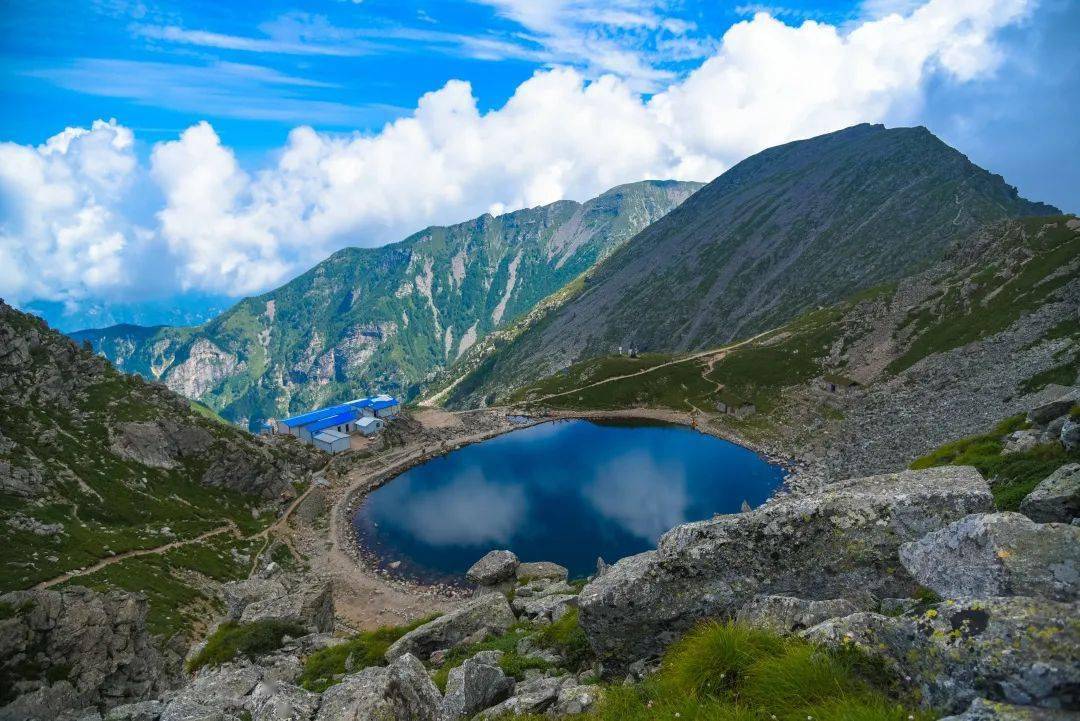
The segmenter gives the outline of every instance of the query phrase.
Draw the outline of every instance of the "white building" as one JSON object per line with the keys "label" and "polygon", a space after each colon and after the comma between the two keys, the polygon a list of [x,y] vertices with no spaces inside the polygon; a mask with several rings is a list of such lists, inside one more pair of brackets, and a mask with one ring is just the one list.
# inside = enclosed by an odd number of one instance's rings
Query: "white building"
{"label": "white building", "polygon": [[350,446],[350,438],[348,434],[334,429],[327,429],[315,434],[312,438],[312,444],[317,448],[326,452],[333,454],[348,450]]}
{"label": "white building", "polygon": [[355,424],[357,430],[365,436],[371,436],[383,429],[385,423],[381,418],[365,416],[357,420]]}

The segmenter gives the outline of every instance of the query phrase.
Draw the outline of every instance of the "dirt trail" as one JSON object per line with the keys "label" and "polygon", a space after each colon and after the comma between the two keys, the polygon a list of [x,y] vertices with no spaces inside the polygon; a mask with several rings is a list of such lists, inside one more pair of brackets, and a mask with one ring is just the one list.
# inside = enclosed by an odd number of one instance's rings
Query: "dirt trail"
{"label": "dirt trail", "polygon": [[712,360],[706,373],[711,372],[714,364],[730,351],[754,341],[774,331],[769,330],[730,345],[719,348],[702,351],[677,359],[658,364],[632,373],[609,377],[569,390],[540,397],[529,402],[535,403],[580,392],[580,391],[602,385],[647,374],[663,368],[712,356]]}
{"label": "dirt trail", "polygon": [[230,531],[238,538],[242,537],[235,523],[231,522],[211,530],[192,538],[179,540],[158,547],[146,549],[135,549],[102,559],[94,564],[79,570],[71,571],[51,579],[38,583],[35,588],[47,588],[67,581],[73,578],[93,573],[115,563],[131,558],[145,555],[158,554],[183,546],[203,541],[211,537]]}

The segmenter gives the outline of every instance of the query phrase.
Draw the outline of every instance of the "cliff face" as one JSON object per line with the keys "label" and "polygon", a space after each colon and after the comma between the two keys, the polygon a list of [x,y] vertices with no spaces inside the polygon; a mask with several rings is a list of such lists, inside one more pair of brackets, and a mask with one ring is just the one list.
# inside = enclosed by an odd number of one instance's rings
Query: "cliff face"
{"label": "cliff face", "polygon": [[578,360],[616,352],[619,347],[655,352],[677,352],[712,347],[780,325],[812,308],[834,303],[862,290],[911,275],[940,261],[954,244],[987,223],[1020,216],[1053,214],[1057,209],[1021,198],[1003,179],[984,170],[922,128],[896,128],[864,125],[773,148],[744,160],[699,191],[683,205],[636,236],[597,268],[583,290],[499,353],[487,371],[493,378],[535,379],[557,371]]}
{"label": "cliff face", "polygon": [[77,340],[86,340],[122,369],[164,382],[171,390],[204,402],[231,420],[254,420],[277,416],[376,390],[411,396],[417,385],[458,359],[492,331],[503,328],[603,258],[643,228],[661,218],[701,186],[696,183],[648,181],[617,187],[586,203],[564,201],[494,217],[489,214],[455,226],[429,228],[401,242],[379,248],[342,250],[285,286],[257,298],[246,299],[207,324],[193,328],[146,328],[123,326],[72,334]]}

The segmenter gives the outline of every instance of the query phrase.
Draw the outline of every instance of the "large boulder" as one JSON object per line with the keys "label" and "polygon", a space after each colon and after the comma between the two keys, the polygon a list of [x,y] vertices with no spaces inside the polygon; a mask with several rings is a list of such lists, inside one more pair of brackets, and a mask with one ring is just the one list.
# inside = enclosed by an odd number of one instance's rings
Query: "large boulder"
{"label": "large boulder", "polygon": [[441,696],[420,661],[410,654],[403,654],[387,667],[368,667],[356,674],[345,677],[341,682],[323,693],[316,721],[440,721]]}
{"label": "large boulder", "polygon": [[898,564],[897,548],[972,513],[992,510],[992,498],[987,483],[973,467],[944,467],[847,480],[812,494],[781,497],[751,511],[679,526],[661,537],[657,550],[625,558],[588,584],[580,594],[581,623],[595,652],[605,661],[605,669],[620,674],[631,661],[656,655],[701,618],[730,617],[756,594],[782,594],[817,600],[844,598],[868,607],[876,598],[912,596],[917,584]]}
{"label": "large boulder", "polygon": [[945,598],[979,596],[1034,595],[1068,601],[1080,597],[1080,528],[1063,524],[1038,524],[1020,513],[1003,512],[988,514],[973,514],[900,547],[900,560],[907,571],[921,584]]}
{"label": "large boulder", "polygon": [[161,716],[161,721],[210,721],[218,719],[240,718],[248,712],[249,696],[263,678],[262,669],[247,662],[227,663],[217,667],[205,667],[199,670],[192,682],[180,690],[165,697],[166,705]]}
{"label": "large boulder", "polygon": [[334,607],[331,581],[312,578],[302,578],[291,592],[263,597],[249,603],[244,607],[240,617],[241,623],[248,623],[264,620],[277,620],[299,624],[306,627],[313,633],[318,633],[332,631],[334,627]]}
{"label": "large boulder", "polygon": [[1059,436],[1061,442],[1065,449],[1071,452],[1080,449],[1080,419],[1075,419],[1071,418],[1063,423]]}
{"label": "large boulder", "polygon": [[1073,518],[1080,517],[1080,463],[1070,463],[1062,466],[1036,486],[1021,502],[1019,510],[1033,520],[1041,523],[1056,522],[1069,523]]}
{"label": "large boulder", "polygon": [[466,573],[466,578],[471,582],[484,586],[495,585],[514,578],[515,572],[519,565],[518,557],[510,550],[492,550],[475,563]]}
{"label": "large boulder", "polygon": [[1013,704],[1059,709],[1080,710],[1080,621],[1080,605],[1039,598],[1020,596],[943,601],[916,618],[863,613],[824,622],[801,633],[805,638],[824,645],[854,646],[891,664],[900,677],[907,677],[917,686],[926,705],[957,713],[965,709],[974,698],[984,697]]}
{"label": "large boulder", "polygon": [[499,719],[510,716],[532,714],[541,714],[550,708],[556,703],[563,688],[572,682],[568,677],[558,678],[542,677],[516,684],[513,696],[479,714],[478,719]]}
{"label": "large boulder", "polygon": [[519,583],[526,583],[538,580],[565,581],[568,576],[568,570],[564,567],[556,563],[545,561],[521,563],[516,570],[516,577]]}
{"label": "large boulder", "polygon": [[506,676],[498,664],[502,652],[486,651],[468,659],[459,666],[449,672],[442,707],[444,717],[449,721],[469,717],[506,699],[514,689],[514,681]]}
{"label": "large boulder", "polygon": [[1075,712],[1038,708],[991,701],[977,697],[963,713],[941,719],[941,721],[1075,721],[1076,716]]}
{"label": "large boulder", "polygon": [[13,611],[0,622],[0,674],[10,685],[2,691],[12,700],[0,710],[0,719],[55,718],[68,711],[94,706],[106,708],[141,700],[167,689],[179,680],[179,660],[162,654],[146,629],[147,601],[143,595],[125,592],[101,593],[75,586],[56,590],[17,591],[0,596],[0,603]]}
{"label": "large boulder", "polygon": [[1055,419],[1068,413],[1072,407],[1080,401],[1080,389],[1061,387],[1062,392],[1054,398],[1032,408],[1028,413],[1028,418],[1033,424],[1044,425]]}
{"label": "large boulder", "polygon": [[515,617],[505,597],[500,594],[488,594],[471,600],[459,608],[407,633],[390,646],[385,655],[386,659],[392,662],[406,654],[412,654],[425,659],[436,650],[450,648],[479,632],[504,633],[515,621]]}
{"label": "large boulder", "polygon": [[844,599],[810,600],[780,595],[757,595],[737,612],[736,620],[745,624],[770,630],[782,634],[789,634],[811,627],[831,618],[847,616],[860,610],[852,603]]}

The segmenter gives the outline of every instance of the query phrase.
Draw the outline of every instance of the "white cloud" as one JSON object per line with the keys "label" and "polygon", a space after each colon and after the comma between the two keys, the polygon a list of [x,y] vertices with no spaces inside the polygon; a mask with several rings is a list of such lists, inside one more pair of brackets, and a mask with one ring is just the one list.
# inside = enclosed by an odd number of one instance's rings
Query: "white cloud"
{"label": "white cloud", "polygon": [[[95,123],[90,131],[67,130],[38,148],[0,145],[0,177],[4,198],[0,229],[0,294],[17,298],[73,298],[121,282],[122,260],[145,257],[148,244],[164,247],[182,288],[237,294],[253,293],[280,283],[343,245],[377,245],[401,238],[425,225],[455,222],[491,210],[533,206],[566,197],[584,199],[619,183],[654,177],[708,180],[742,158],[765,147],[863,122],[903,122],[917,117],[924,88],[934,76],[962,82],[992,74],[1001,58],[993,38],[998,29],[1022,20],[1031,0],[932,0],[907,14],[891,13],[842,28],[811,20],[792,27],[762,12],[729,28],[715,51],[700,67],[646,99],[626,80],[610,73],[590,82],[580,69],[558,68],[542,71],[525,81],[502,107],[482,114],[467,82],[453,81],[421,98],[415,110],[374,134],[332,135],[301,126],[293,131],[269,168],[247,174],[208,123],[201,123],[152,151],[149,169],[135,167],[130,131],[113,124]],[[124,187],[146,171],[163,200],[148,228],[137,233],[125,210]],[[533,28],[561,22],[531,3],[501,3]],[[624,24],[652,22],[644,12],[635,17],[628,13],[608,20]]]}

